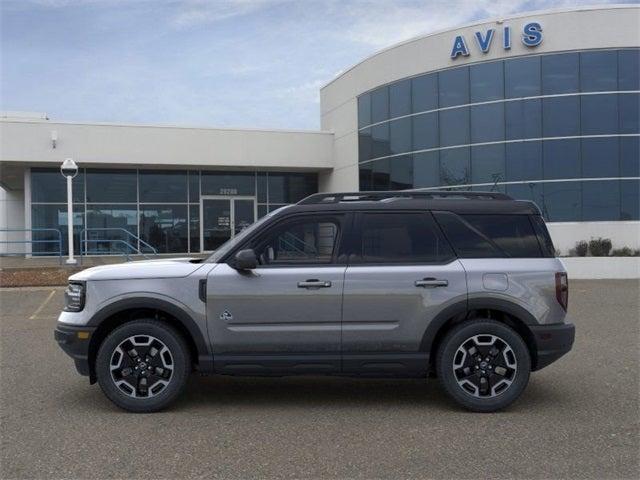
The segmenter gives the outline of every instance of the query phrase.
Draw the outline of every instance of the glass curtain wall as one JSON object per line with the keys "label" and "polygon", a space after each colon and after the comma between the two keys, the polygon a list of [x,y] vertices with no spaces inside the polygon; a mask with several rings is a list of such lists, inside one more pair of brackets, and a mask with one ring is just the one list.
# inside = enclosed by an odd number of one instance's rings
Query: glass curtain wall
{"label": "glass curtain wall", "polygon": [[640,175],[639,128],[640,96],[640,49],[620,49],[537,55],[482,63],[430,73],[377,88],[360,96],[358,106],[360,190],[368,190],[431,187],[502,191],[518,198],[537,201],[548,221],[638,220]]}
{"label": "glass curtain wall", "polygon": [[[74,217],[74,249],[91,254],[116,254],[140,248],[144,252],[150,252],[152,247],[159,253],[200,253],[200,195],[236,196],[243,195],[255,197],[258,205],[258,217],[284,205],[295,202],[317,191],[317,173],[247,172],[231,172],[186,170],[81,169],[73,181]],[[66,182],[57,169],[33,168],[31,172],[31,205],[32,227],[58,229],[62,233],[63,254],[67,253]],[[33,244],[33,254],[50,255],[57,253],[57,244],[45,242]],[[58,236],[56,232],[34,232],[33,240],[56,240]]]}

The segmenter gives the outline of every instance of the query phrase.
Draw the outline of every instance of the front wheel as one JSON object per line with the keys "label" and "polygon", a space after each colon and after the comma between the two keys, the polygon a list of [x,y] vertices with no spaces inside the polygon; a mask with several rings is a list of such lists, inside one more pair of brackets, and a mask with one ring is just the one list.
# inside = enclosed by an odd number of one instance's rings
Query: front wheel
{"label": "front wheel", "polygon": [[96,368],[97,380],[106,396],[119,407],[134,412],[154,412],[166,407],[184,390],[190,372],[191,364],[188,347],[181,335],[167,324],[153,320],[138,320],[124,324],[112,331],[101,344],[96,359]]}
{"label": "front wheel", "polygon": [[528,382],[531,366],[531,362],[528,348],[518,333],[508,326],[493,320],[479,319],[466,321],[453,328],[445,337],[439,349],[436,364],[438,376],[445,390],[457,403],[470,410],[480,412],[492,412],[506,407],[516,400],[524,390]]}

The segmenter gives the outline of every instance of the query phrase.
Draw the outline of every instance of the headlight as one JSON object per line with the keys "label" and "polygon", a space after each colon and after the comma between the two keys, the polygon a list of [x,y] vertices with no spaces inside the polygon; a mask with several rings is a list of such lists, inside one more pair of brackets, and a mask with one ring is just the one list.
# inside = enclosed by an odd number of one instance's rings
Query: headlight
{"label": "headlight", "polygon": [[85,287],[84,283],[71,283],[70,281],[64,295],[65,301],[64,311],[75,312],[79,312],[84,308],[85,298]]}

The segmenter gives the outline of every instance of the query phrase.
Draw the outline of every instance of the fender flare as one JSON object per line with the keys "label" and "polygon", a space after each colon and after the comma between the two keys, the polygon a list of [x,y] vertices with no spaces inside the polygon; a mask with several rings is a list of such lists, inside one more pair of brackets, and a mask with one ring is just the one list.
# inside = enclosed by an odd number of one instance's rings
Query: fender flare
{"label": "fender flare", "polygon": [[134,309],[153,309],[163,311],[175,318],[188,332],[192,339],[196,349],[199,371],[207,372],[213,368],[212,355],[205,337],[201,329],[191,315],[178,305],[162,299],[154,297],[130,297],[115,301],[105,306],[96,312],[91,318],[86,326],[97,327],[106,319],[122,311]]}
{"label": "fender flare", "polygon": [[533,315],[521,306],[514,302],[502,299],[490,298],[479,298],[459,301],[447,307],[438,314],[429,324],[423,336],[420,346],[420,350],[424,352],[430,353],[436,338],[441,329],[450,319],[458,317],[463,317],[473,310],[485,309],[498,310],[503,312],[519,320],[529,331],[529,326],[539,324]]}

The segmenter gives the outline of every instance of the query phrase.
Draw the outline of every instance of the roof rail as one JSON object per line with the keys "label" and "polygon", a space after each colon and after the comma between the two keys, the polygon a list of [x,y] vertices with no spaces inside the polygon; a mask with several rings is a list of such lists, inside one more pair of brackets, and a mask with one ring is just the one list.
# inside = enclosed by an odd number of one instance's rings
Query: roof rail
{"label": "roof rail", "polygon": [[457,199],[502,200],[513,200],[513,198],[505,194],[497,192],[444,191],[422,189],[411,189],[409,190],[382,191],[343,192],[339,193],[321,193],[313,194],[299,201],[298,205],[345,202],[354,201],[375,201],[394,198],[414,198],[437,199],[442,198]]}

